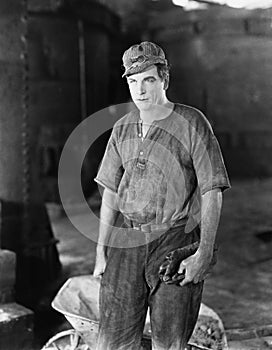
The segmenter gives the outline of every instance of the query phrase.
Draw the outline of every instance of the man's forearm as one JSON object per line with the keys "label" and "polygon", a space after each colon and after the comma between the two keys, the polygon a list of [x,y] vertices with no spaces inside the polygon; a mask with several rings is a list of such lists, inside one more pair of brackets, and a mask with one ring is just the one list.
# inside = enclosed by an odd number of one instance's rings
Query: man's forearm
{"label": "man's forearm", "polygon": [[109,238],[112,231],[112,227],[113,227],[116,221],[118,214],[117,199],[117,195],[109,190],[105,189],[103,194],[101,207],[100,212],[100,219],[99,234],[97,248],[97,252],[104,252],[104,248],[108,245]]}
{"label": "man's forearm", "polygon": [[222,194],[221,189],[214,189],[207,192],[202,196],[201,215],[201,236],[200,241],[199,252],[204,255],[211,256],[212,254],[219,222],[220,217],[221,213],[222,201]]}

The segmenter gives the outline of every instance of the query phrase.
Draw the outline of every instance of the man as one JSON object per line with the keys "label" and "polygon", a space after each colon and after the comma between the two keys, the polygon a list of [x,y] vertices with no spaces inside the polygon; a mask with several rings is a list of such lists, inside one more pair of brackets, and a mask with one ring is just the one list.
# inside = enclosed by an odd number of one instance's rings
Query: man
{"label": "man", "polygon": [[[230,186],[218,143],[208,122],[201,112],[194,108],[169,101],[166,95],[169,81],[169,67],[163,51],[159,46],[151,42],[143,42],[129,48],[123,55],[124,73],[122,77],[126,77],[132,99],[137,108],[120,119],[114,126],[96,181],[104,187],[101,210],[99,238],[94,276],[102,276],[100,294],[100,327],[97,349],[102,350],[140,349],[147,308],[149,307],[152,333],[152,349],[172,349],[176,350],[185,349],[196,322],[201,301],[203,281],[208,272],[212,258],[216,234],[222,203],[222,191]],[[179,263],[178,272],[184,274],[184,280],[177,284],[167,284],[159,279],[159,270],[169,252],[187,246],[195,241],[200,241],[197,251]],[[124,215],[124,227],[113,234],[113,228],[119,211]]]}

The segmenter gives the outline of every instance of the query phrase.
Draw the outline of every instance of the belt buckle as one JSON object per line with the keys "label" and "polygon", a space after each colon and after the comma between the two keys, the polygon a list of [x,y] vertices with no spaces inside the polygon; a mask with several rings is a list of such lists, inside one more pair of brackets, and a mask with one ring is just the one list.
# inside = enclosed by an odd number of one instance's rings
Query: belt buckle
{"label": "belt buckle", "polygon": [[141,231],[141,224],[135,224],[137,225],[133,226],[133,229]]}

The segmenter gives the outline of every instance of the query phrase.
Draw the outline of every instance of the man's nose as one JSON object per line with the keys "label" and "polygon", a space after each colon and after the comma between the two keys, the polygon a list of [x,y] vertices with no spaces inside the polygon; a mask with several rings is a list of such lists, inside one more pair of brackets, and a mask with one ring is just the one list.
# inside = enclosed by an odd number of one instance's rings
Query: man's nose
{"label": "man's nose", "polygon": [[140,95],[145,93],[146,92],[145,87],[145,86],[144,82],[139,82],[137,87],[138,93],[139,95],[140,93]]}

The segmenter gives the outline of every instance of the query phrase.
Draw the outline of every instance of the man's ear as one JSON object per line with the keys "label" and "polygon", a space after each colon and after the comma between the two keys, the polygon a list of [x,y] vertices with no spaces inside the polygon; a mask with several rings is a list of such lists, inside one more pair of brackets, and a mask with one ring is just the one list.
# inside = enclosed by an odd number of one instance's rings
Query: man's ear
{"label": "man's ear", "polygon": [[164,84],[163,89],[166,90],[168,89],[169,85],[169,79],[167,78],[164,79]]}

